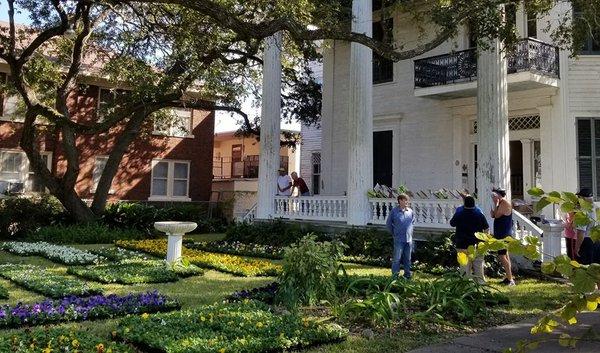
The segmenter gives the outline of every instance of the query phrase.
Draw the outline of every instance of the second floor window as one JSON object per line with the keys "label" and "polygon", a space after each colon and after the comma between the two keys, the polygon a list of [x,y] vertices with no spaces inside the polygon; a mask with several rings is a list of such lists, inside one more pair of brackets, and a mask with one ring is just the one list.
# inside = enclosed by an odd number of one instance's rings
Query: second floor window
{"label": "second floor window", "polygon": [[192,132],[192,110],[177,108],[160,115],[154,120],[154,134],[177,137],[193,137]]}
{"label": "second floor window", "polygon": [[592,190],[596,200],[599,196],[600,192],[600,119],[594,118],[582,118],[577,120],[577,146],[578,174],[579,188],[588,188]]}
{"label": "second floor window", "polygon": [[588,21],[584,19],[584,14],[581,8],[579,8],[574,4],[573,14],[574,18],[575,26],[583,26],[587,34],[586,35],[582,45],[581,50],[579,54],[588,55],[600,55],[600,26],[595,22]]}
{"label": "second floor window", "polygon": [[[393,81],[393,61],[385,58],[377,54],[373,54],[373,84],[391,82]],[[389,43],[393,43],[393,19],[389,19],[387,20],[373,23],[373,39],[383,42]]]}

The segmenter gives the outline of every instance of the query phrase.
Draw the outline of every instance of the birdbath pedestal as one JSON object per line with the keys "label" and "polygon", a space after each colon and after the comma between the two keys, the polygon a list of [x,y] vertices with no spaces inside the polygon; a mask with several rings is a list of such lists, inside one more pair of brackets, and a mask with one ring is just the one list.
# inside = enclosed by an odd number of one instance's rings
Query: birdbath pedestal
{"label": "birdbath pedestal", "polygon": [[166,233],[168,237],[168,244],[166,261],[171,263],[180,260],[182,256],[182,243],[183,235],[196,229],[197,224],[193,222],[187,222],[167,221],[165,222],[155,222],[154,226],[158,231]]}

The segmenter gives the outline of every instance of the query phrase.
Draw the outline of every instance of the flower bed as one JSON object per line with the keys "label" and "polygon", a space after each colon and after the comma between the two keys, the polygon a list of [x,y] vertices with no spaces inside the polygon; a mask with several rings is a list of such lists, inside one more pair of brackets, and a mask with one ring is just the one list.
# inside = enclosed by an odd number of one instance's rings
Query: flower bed
{"label": "flower bed", "polygon": [[[218,241],[214,242],[199,242],[188,245],[189,248],[212,252],[237,255],[255,257],[274,259],[283,259],[285,248],[281,247],[251,243],[244,243],[237,241]],[[386,267],[392,263],[389,258],[377,257],[355,256],[342,256],[342,262],[345,262]]]}
{"label": "flower bed", "polygon": [[55,328],[49,329],[45,328],[32,330],[25,330],[11,333],[7,333],[0,335],[0,352],[23,353],[43,353],[74,352],[97,353],[135,353],[134,349],[121,343],[113,342],[85,332],[79,331],[75,332],[64,328]]}
{"label": "flower bed", "polygon": [[127,250],[122,248],[114,247],[107,247],[109,248],[104,248],[89,250],[89,252],[111,261],[134,260],[145,260],[151,257],[147,254],[135,251]]}
{"label": "flower bed", "polygon": [[248,244],[237,241],[230,242],[226,241],[218,241],[214,242],[199,242],[188,245],[189,248],[206,251],[229,254],[274,259],[283,259],[284,249],[285,248],[268,245],[256,244]]}
{"label": "flower bed", "polygon": [[25,326],[44,325],[53,323],[112,318],[133,314],[164,312],[179,309],[179,303],[155,291],[146,293],[130,294],[124,296],[110,295],[106,296],[100,295],[88,297],[69,296],[58,300],[48,299],[42,302],[29,305],[20,303],[15,306],[4,305],[0,307],[0,328],[4,329]]}
{"label": "flower bed", "polygon": [[234,292],[226,298],[226,301],[231,302],[237,302],[247,300],[257,300],[263,302],[267,304],[273,304],[275,300],[275,297],[279,288],[279,282],[273,282],[269,284],[261,287],[254,288],[249,290],[243,290]]}
{"label": "flower bed", "polygon": [[182,277],[187,277],[203,274],[203,270],[194,265],[185,266],[176,264],[172,265],[160,260],[126,260],[121,262],[82,267],[70,267],[67,272],[83,278],[103,283],[139,284],[140,283],[159,283],[174,282],[178,280]]}
{"label": "flower bed", "polygon": [[271,352],[303,348],[318,344],[340,341],[346,338],[348,331],[336,324],[322,324],[291,314],[275,314],[264,304],[252,301],[246,301],[241,303],[223,303],[206,306],[193,310],[163,314],[129,317],[122,320],[117,330],[117,336],[137,346],[145,351],[169,353],[200,352],[240,353],[245,352]]}
{"label": "flower bed", "polygon": [[[281,267],[266,260],[256,260],[248,259],[238,256],[211,253],[203,251],[195,250],[183,247],[183,257],[191,263],[202,267],[215,269],[219,271],[241,276],[274,276],[280,271]],[[165,256],[167,249],[167,240],[144,240],[142,241],[117,241],[116,245],[126,249],[143,251],[158,256]]]}
{"label": "flower bed", "polygon": [[103,290],[100,286],[88,283],[82,280],[59,274],[43,267],[31,265],[13,264],[0,265],[0,276],[4,277],[25,288],[39,293],[52,298],[60,298],[71,295],[87,296],[97,294],[101,294]]}
{"label": "flower bed", "polygon": [[1,284],[0,285],[0,299],[7,299],[9,298],[9,294],[7,289]]}
{"label": "flower bed", "polygon": [[62,263],[68,265],[83,265],[97,263],[102,259],[99,256],[83,250],[76,249],[71,247],[51,244],[46,242],[37,242],[33,243],[23,242],[5,242],[0,245],[1,249],[20,256],[41,256],[56,262]]}

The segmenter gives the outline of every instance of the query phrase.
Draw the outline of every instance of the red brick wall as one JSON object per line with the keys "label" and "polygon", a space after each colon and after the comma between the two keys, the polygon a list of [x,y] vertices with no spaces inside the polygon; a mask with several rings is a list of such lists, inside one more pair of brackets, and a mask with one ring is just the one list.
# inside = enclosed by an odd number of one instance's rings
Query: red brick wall
{"label": "red brick wall", "polygon": [[[195,110],[193,114],[192,131],[194,138],[178,138],[152,135],[153,123],[146,124],[141,134],[130,145],[113,180],[112,188],[115,192],[110,195],[110,200],[147,200],[150,195],[151,177],[151,164],[153,159],[169,159],[190,161],[189,197],[194,201],[209,200],[211,191],[214,129],[214,112]],[[80,154],[80,171],[75,190],[84,198],[92,198],[93,176],[95,156],[108,156],[121,129],[117,127],[107,133],[98,135],[78,137],[77,144]],[[95,121],[98,92],[98,87],[90,85],[87,90],[70,96],[69,105],[79,121]],[[61,137],[53,132],[49,132],[40,142],[41,150],[53,152],[52,162],[54,172],[60,175],[66,170],[66,163],[60,143],[53,141]],[[12,122],[0,122],[0,149],[18,149],[21,124]]]}

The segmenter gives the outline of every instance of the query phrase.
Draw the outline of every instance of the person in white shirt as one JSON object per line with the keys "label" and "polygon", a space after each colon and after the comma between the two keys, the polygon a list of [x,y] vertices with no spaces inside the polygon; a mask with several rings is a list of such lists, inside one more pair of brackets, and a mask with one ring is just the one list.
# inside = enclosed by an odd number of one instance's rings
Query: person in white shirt
{"label": "person in white shirt", "polygon": [[292,194],[292,178],[286,173],[285,169],[281,168],[279,170],[279,176],[277,180],[278,188],[277,196],[291,196]]}

